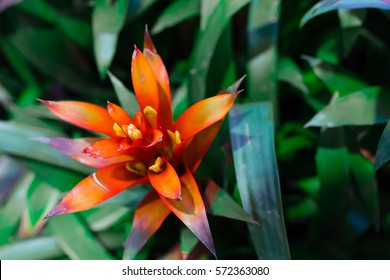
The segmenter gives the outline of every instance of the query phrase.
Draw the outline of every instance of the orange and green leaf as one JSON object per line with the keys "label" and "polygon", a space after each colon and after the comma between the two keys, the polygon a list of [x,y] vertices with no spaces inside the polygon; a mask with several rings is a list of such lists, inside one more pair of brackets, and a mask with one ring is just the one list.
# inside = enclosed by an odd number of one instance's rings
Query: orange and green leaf
{"label": "orange and green leaf", "polygon": [[122,191],[135,185],[146,181],[146,178],[140,176],[133,173],[126,169],[126,163],[119,163],[102,168],[97,171],[83,180],[73,188],[70,192],[66,194],[62,201],[46,216],[49,217],[61,214],[76,212],[89,209],[103,202]]}
{"label": "orange and green leaf", "polygon": [[135,47],[132,57],[131,70],[132,80],[135,93],[138,101],[140,105],[140,111],[143,112],[143,110],[146,106],[150,106],[157,111],[159,107],[159,93],[158,84],[154,73],[146,58],[139,49]]}
{"label": "orange and green leaf", "polygon": [[160,102],[158,110],[160,114],[161,118],[160,120],[163,127],[168,128],[172,125],[173,121],[172,114],[171,97],[169,79],[167,71],[163,62],[161,58],[158,54],[151,38],[146,28],[144,38],[144,46],[143,53],[153,71],[155,76],[158,83],[159,93],[159,100]]}
{"label": "orange and green leaf", "polygon": [[168,199],[161,195],[159,196],[167,206],[199,239],[209,250],[215,257],[216,255],[214,245],[209,226],[203,201],[196,182],[190,170],[186,168],[184,174],[180,178],[182,185],[181,200],[174,200]]}
{"label": "orange and green leaf", "polygon": [[186,147],[183,153],[183,160],[187,167],[194,173],[199,166],[203,158],[216,136],[222,124],[222,120],[213,124],[197,134],[190,142]]}
{"label": "orange and green leaf", "polygon": [[92,104],[84,102],[67,101],[63,101],[55,102],[53,101],[39,100],[55,115],[63,120],[83,128],[101,133],[110,136],[115,136],[115,133],[113,129],[114,122],[110,117],[105,108]]}
{"label": "orange and green leaf", "polygon": [[124,154],[124,152],[120,151],[119,147],[123,139],[124,138],[106,138],[93,143],[85,148],[83,151],[84,153],[93,158],[100,159],[105,159]]}
{"label": "orange and green leaf", "polygon": [[114,122],[118,124],[120,128],[124,125],[128,125],[133,123],[133,120],[127,113],[123,108],[113,103],[109,102],[107,102],[107,109],[108,113]]}
{"label": "orange and green leaf", "polygon": [[192,137],[201,131],[215,123],[223,119],[229,111],[233,104],[238,92],[231,94],[223,94],[219,95],[209,98],[203,100],[193,105],[189,108],[181,115],[173,126],[173,130],[178,130],[180,133],[182,138],[186,140]]}
{"label": "orange and green leaf", "polygon": [[123,259],[133,259],[140,249],[144,246],[147,241],[160,227],[171,211],[169,209],[159,197],[155,191],[151,190],[140,203],[136,209],[131,230],[125,244],[125,249]]}
{"label": "orange and green leaf", "polygon": [[170,199],[180,199],[181,191],[181,183],[176,171],[172,165],[167,161],[163,159],[165,167],[163,171],[159,173],[155,173],[155,172],[150,170],[148,173],[149,180],[153,187],[160,195]]}

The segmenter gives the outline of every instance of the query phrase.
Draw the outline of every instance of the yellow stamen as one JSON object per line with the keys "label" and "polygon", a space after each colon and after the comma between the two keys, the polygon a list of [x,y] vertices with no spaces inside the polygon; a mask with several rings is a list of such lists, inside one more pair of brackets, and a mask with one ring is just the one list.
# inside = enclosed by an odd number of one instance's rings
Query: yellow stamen
{"label": "yellow stamen", "polygon": [[127,129],[128,134],[131,140],[134,141],[136,140],[143,139],[143,137],[142,132],[138,129],[132,124],[130,124]]}
{"label": "yellow stamen", "polygon": [[143,111],[144,114],[150,126],[154,128],[156,127],[157,117],[157,111],[153,108],[150,106],[146,106]]}
{"label": "yellow stamen", "polygon": [[167,130],[169,136],[171,141],[172,147],[174,148],[175,146],[180,144],[182,140],[181,141],[181,136],[179,132],[179,131],[175,130],[177,131],[173,132],[169,130]]}
{"label": "yellow stamen", "polygon": [[153,165],[149,167],[149,170],[154,171],[156,173],[161,173],[165,168],[163,159],[162,159],[159,157],[158,157]]}
{"label": "yellow stamen", "polygon": [[147,168],[145,164],[141,162],[137,162],[135,163],[127,163],[126,165],[126,169],[132,172],[141,176],[146,176],[147,174]]}
{"label": "yellow stamen", "polygon": [[180,144],[182,140],[181,141],[181,136],[179,132],[179,131],[176,130],[175,133],[175,142],[177,145]]}
{"label": "yellow stamen", "polygon": [[113,131],[114,130],[116,135],[119,137],[127,137],[123,130],[120,127],[117,123],[114,123],[113,127]]}

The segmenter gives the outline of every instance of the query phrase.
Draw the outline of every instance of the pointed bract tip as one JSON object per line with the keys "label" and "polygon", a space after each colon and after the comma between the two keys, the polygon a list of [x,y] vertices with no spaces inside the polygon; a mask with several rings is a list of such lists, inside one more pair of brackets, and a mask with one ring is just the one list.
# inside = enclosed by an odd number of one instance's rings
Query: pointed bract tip
{"label": "pointed bract tip", "polygon": [[154,44],[149,32],[147,28],[148,27],[146,27],[144,35],[144,51],[147,50],[151,51],[151,52],[156,54],[157,52],[157,51]]}
{"label": "pointed bract tip", "polygon": [[[245,79],[246,75],[243,76],[233,84],[227,88],[226,92],[231,93],[237,92],[238,89],[243,80]],[[241,89],[240,93],[242,91]]]}
{"label": "pointed bract tip", "polygon": [[50,211],[44,218],[43,220],[46,220],[54,216],[55,216],[66,213],[67,212],[67,208],[65,208],[62,204],[58,204],[55,208]]}
{"label": "pointed bract tip", "polygon": [[40,102],[45,105],[46,105],[52,102],[52,101],[45,100],[37,98],[35,99]]}
{"label": "pointed bract tip", "polygon": [[134,50],[132,55],[132,59],[135,60],[137,56],[137,54],[141,51],[136,47],[138,46],[134,45]]}

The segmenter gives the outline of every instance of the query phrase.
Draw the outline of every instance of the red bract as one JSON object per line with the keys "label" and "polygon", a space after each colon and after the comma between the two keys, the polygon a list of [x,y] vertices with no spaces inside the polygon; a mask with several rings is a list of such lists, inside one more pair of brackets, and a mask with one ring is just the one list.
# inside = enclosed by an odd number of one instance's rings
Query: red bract
{"label": "red bract", "polygon": [[135,213],[132,229],[126,243],[125,257],[132,257],[139,251],[148,239],[160,226],[169,213],[173,212],[203,243],[215,255],[215,251],[202,198],[193,175],[218,131],[224,118],[233,104],[238,93],[237,89],[239,82],[235,83],[235,93],[222,92],[216,96],[201,101],[191,106],[173,123],[170,88],[167,71],[153,44],[148,32],[145,32],[143,53],[136,46],[132,56],[131,73],[135,94],[141,109],[132,117],[119,106],[109,102],[106,109],[89,103],[69,101],[56,102],[40,100],[52,113],[64,120],[80,127],[104,134],[107,138],[95,138],[73,139],[58,138],[44,139],[48,144],[61,151],[68,154],[83,163],[99,168],[97,171],[76,185],[48,215],[52,216],[86,210],[137,184],[149,183],[153,188],[140,203]]}

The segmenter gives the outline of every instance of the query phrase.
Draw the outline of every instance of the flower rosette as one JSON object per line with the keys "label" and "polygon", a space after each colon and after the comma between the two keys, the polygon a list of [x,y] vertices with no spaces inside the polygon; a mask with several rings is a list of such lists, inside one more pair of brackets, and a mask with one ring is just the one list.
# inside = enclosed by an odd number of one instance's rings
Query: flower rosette
{"label": "flower rosette", "polygon": [[152,235],[156,232],[168,215],[172,212],[185,224],[215,256],[215,251],[203,201],[194,175],[206,152],[220,129],[223,120],[232,106],[239,92],[237,90],[241,80],[234,84],[229,91],[223,91],[213,97],[205,99],[189,107],[177,120],[173,122],[170,87],[168,76],[165,66],[154,45],[147,30],[144,37],[144,48],[142,53],[136,46],[132,55],[131,74],[135,95],[141,109],[132,116],[119,106],[108,101],[107,109],[90,103],[72,101],[50,101],[40,100],[54,114],[61,119],[80,127],[105,135],[105,137],[91,137],[78,139],[56,138],[43,139],[46,143],[85,164],[99,169],[77,184],[46,217],[86,210],[98,205],[122,191],[138,184],[149,184],[153,187],[139,204],[135,212],[132,228],[125,244],[125,258],[134,257]]}

